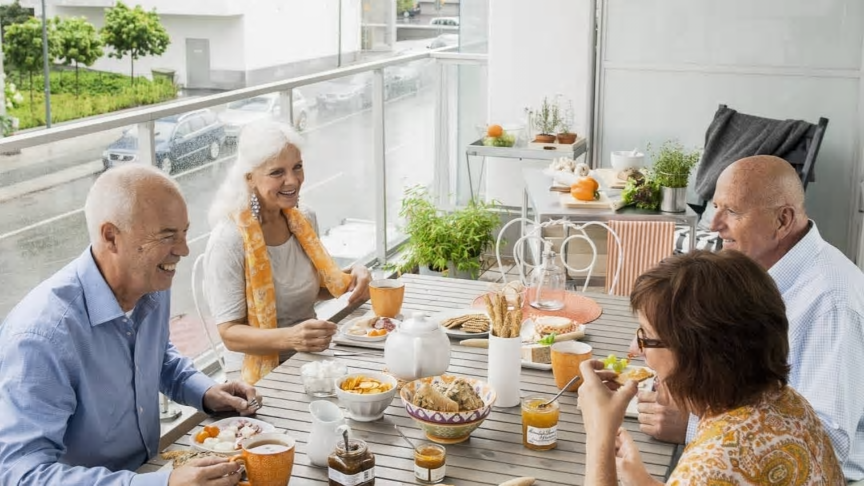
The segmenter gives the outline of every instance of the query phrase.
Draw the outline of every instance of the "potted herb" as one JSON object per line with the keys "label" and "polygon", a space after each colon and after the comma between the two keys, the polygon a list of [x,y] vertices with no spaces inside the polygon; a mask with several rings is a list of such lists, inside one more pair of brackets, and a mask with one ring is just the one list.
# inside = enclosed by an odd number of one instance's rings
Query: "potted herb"
{"label": "potted herb", "polygon": [[530,125],[536,132],[534,142],[541,143],[554,143],[556,139],[556,132],[560,122],[560,110],[556,103],[550,103],[545,96],[539,110],[535,110],[527,109]]}
{"label": "potted herb", "polygon": [[686,208],[685,197],[690,173],[700,159],[699,151],[686,152],[683,146],[676,141],[666,141],[656,154],[652,152],[653,165],[652,170],[652,178],[660,188],[661,194],[660,210],[666,212],[683,212]]}
{"label": "potted herb", "polygon": [[574,112],[572,102],[568,99],[563,107],[559,107],[560,118],[559,119],[557,138],[558,143],[568,145],[574,144],[577,138],[577,133],[571,132],[571,128],[574,121]]}
{"label": "potted herb", "polygon": [[399,215],[405,219],[403,230],[409,238],[405,246],[406,256],[402,262],[391,267],[403,272],[411,272],[416,266],[422,275],[439,273],[447,276],[475,278],[479,275],[481,254],[494,243],[494,231],[500,224],[499,216],[494,210],[497,204],[480,201],[473,201],[463,208],[448,212],[442,211],[435,207],[431,196],[423,186],[415,186],[406,189]]}

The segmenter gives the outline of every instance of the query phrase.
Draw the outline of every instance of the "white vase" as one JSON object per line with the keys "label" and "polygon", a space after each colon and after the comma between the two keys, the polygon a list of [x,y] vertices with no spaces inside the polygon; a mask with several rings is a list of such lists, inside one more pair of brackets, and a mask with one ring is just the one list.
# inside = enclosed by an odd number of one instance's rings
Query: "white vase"
{"label": "white vase", "polygon": [[512,407],[519,406],[521,401],[520,393],[521,375],[521,338],[503,338],[490,335],[489,340],[487,381],[491,388],[495,390],[497,397],[495,405],[501,407]]}

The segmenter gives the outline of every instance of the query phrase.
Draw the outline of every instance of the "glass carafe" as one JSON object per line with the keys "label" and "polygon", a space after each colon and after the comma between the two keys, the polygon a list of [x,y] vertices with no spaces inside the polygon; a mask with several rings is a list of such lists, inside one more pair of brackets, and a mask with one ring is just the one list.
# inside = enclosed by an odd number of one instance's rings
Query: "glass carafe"
{"label": "glass carafe", "polygon": [[564,307],[566,276],[566,271],[558,262],[555,254],[551,249],[551,244],[546,242],[542,257],[541,265],[535,268],[531,280],[532,295],[529,304],[536,309],[551,311],[559,310]]}

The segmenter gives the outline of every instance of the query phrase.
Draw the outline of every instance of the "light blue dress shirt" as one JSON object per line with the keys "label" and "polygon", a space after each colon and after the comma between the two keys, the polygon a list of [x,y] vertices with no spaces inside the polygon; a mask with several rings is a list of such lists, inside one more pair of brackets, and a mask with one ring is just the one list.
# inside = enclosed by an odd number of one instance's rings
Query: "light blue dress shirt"
{"label": "light blue dress shirt", "polygon": [[159,391],[180,403],[202,409],[204,392],[216,382],[194,369],[190,360],[181,356],[169,341],[170,291],[147,294],[137,304],[130,317],[126,316],[99,270],[89,250],[33,290],[14,308],[0,328],[0,484],[28,486],[79,485],[95,486],[144,485],[167,485],[169,472],[136,475],[134,471],[157,453],[160,435]]}
{"label": "light blue dress shirt", "polygon": [[[815,224],[811,222],[811,226],[807,234],[769,270],[783,297],[789,324],[789,341],[790,385],[806,398],[816,411],[828,434],[847,480],[856,481],[864,479],[864,274],[845,255],[822,239]],[[693,439],[698,420],[692,417],[688,425],[687,442]]]}

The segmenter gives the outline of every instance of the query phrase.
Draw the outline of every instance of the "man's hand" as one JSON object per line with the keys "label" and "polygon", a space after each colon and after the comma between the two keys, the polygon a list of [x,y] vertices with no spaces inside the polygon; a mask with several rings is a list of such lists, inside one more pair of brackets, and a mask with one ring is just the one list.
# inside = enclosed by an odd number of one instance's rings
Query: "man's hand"
{"label": "man's hand", "polygon": [[644,464],[641,459],[641,455],[635,443],[629,433],[624,428],[619,428],[616,440],[616,464],[617,476],[622,486],[639,486],[649,484],[657,484],[649,474]]}
{"label": "man's hand", "polygon": [[289,334],[288,343],[288,347],[297,351],[304,352],[319,352],[325,350],[329,347],[332,337],[337,332],[337,326],[332,322],[314,319],[311,319],[286,329]]}
{"label": "man's hand", "polygon": [[[638,395],[638,419],[641,431],[661,441],[678,444],[684,444],[689,416],[685,413],[680,411],[671,400],[658,400],[659,392],[649,391],[640,391]],[[668,401],[665,405],[660,403]]]}
{"label": "man's hand", "polygon": [[233,462],[228,462],[225,458],[217,457],[211,457],[202,459],[191,461],[185,465],[173,470],[169,477],[168,486],[233,486],[239,483],[240,477],[238,473],[240,468],[240,464]]}
{"label": "man's hand", "polygon": [[254,388],[246,383],[239,381],[233,381],[231,382],[214,385],[205,392],[203,402],[205,409],[215,412],[232,411],[236,411],[245,416],[254,414],[262,407],[263,398],[258,397]]}
{"label": "man's hand", "polygon": [[348,305],[354,305],[368,300],[369,296],[368,286],[371,281],[371,274],[365,266],[357,264],[353,266],[350,273],[352,278],[351,284],[349,286],[348,291],[351,292],[348,301]]}
{"label": "man's hand", "polygon": [[579,395],[578,402],[581,409],[586,430],[586,434],[591,435],[596,434],[614,436],[623,422],[627,406],[637,392],[637,383],[631,380],[625,385],[620,387],[613,380],[616,375],[614,371],[604,369],[604,365],[601,361],[593,359],[585,361],[580,364],[581,375],[584,382],[579,389]]}

